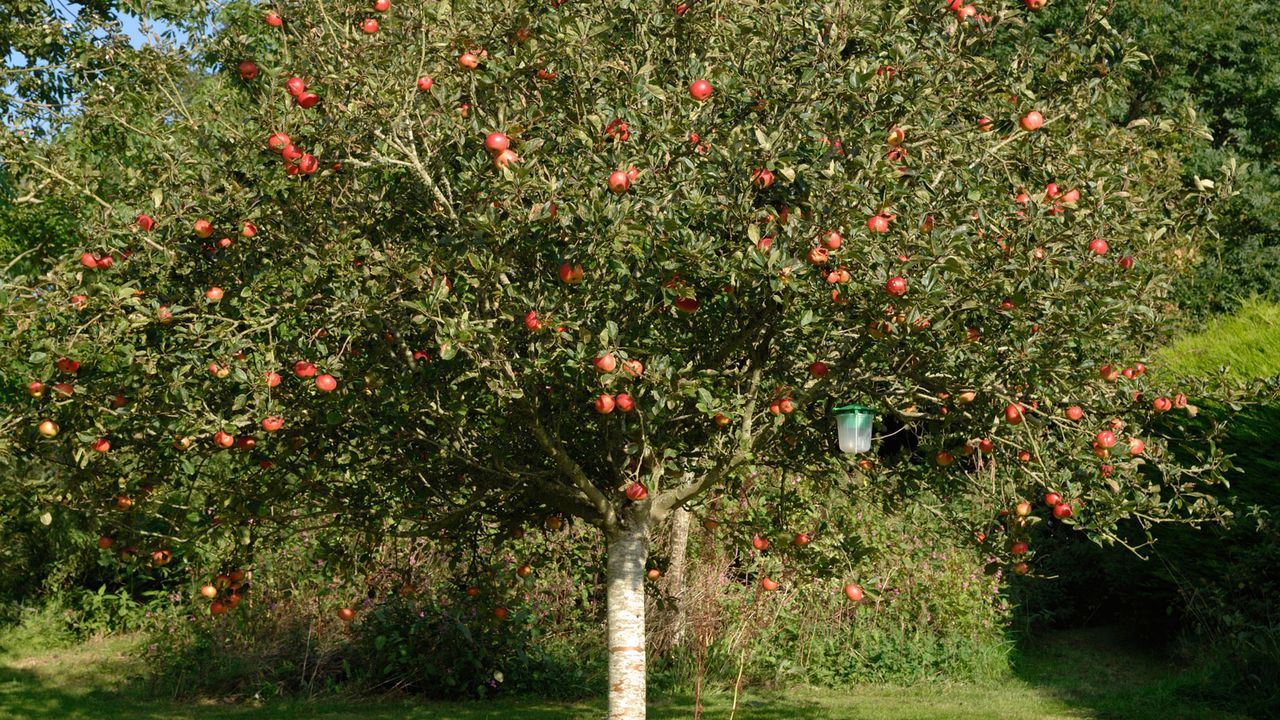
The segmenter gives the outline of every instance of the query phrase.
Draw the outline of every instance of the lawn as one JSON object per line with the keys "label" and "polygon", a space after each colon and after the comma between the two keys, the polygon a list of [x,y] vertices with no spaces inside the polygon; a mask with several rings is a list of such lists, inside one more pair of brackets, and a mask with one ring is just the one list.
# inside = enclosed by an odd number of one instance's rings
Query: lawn
{"label": "lawn", "polygon": [[1280,375],[1280,305],[1252,299],[1234,314],[1212,319],[1201,331],[1179,338],[1159,354],[1159,363],[1180,376],[1212,375],[1225,366],[1229,375],[1238,379],[1268,378]]}
{"label": "lawn", "polygon": [[[1037,720],[1103,718],[1169,720],[1212,717],[1219,720],[1240,720],[1244,718],[1178,696],[1180,672],[1161,660],[1133,650],[1108,630],[1067,631],[1031,648],[1020,661],[1016,678],[994,685],[931,684],[907,687],[867,686],[838,691],[809,688],[772,692],[749,690],[740,703],[735,718],[767,720],[921,720],[966,719]],[[566,704],[519,700],[450,704],[397,700],[365,701],[342,697],[326,697],[310,701],[173,702],[149,698],[132,652],[140,639],[119,637],[89,642],[69,648],[26,651],[12,649],[0,657],[0,717],[4,720],[159,720],[257,718],[268,720],[306,720],[332,718],[358,718],[370,720],[571,720],[603,717],[603,702]],[[693,716],[690,697],[653,698],[651,718],[687,718]],[[733,697],[726,692],[711,697],[705,718],[729,719]]]}

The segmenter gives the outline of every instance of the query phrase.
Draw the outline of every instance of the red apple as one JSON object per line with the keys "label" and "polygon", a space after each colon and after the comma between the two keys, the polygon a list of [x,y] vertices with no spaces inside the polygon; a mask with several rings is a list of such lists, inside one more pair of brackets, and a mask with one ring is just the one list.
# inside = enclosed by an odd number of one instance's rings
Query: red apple
{"label": "red apple", "polygon": [[888,218],[882,214],[872,215],[867,221],[866,225],[871,232],[879,234],[887,233],[889,229],[890,223]]}
{"label": "red apple", "polygon": [[566,284],[574,285],[582,283],[585,275],[582,266],[579,264],[572,265],[568,263],[563,263],[559,270],[559,279]]}
{"label": "red apple", "polygon": [[215,616],[220,615],[226,612],[227,608],[221,601],[214,600],[210,605],[210,613]]}
{"label": "red apple", "polygon": [[944,450],[937,453],[935,457],[935,462],[940,466],[945,467],[953,464],[955,459],[953,454]]}
{"label": "red apple", "polygon": [[297,96],[296,101],[299,107],[305,109],[309,109],[315,106],[320,100],[319,96],[313,92],[303,92]]}
{"label": "red apple", "polygon": [[598,413],[603,414],[610,414],[614,409],[616,404],[614,397],[608,394],[601,394],[594,401],[595,407]]}
{"label": "red apple", "polygon": [[828,367],[824,362],[816,361],[810,365],[809,370],[810,374],[815,377],[820,378],[826,377],[829,371]]}
{"label": "red apple", "polygon": [[315,384],[316,388],[324,392],[331,392],[335,390],[337,386],[337,382],[335,378],[328,374],[322,374],[315,378]]}
{"label": "red apple", "polygon": [[615,398],[617,407],[621,412],[626,413],[633,412],[635,405],[634,399],[628,393],[619,393]]}
{"label": "red apple", "polygon": [[244,60],[239,63],[237,67],[238,72],[241,78],[246,81],[253,80],[258,75],[258,68],[256,64],[249,60]]}
{"label": "red apple", "polygon": [[479,64],[479,58],[474,53],[468,52],[464,52],[459,56],[458,61],[460,66],[466,69],[476,69]]}
{"label": "red apple", "polygon": [[1108,244],[1104,239],[1099,238],[1091,241],[1088,246],[1090,251],[1095,254],[1100,256],[1106,254],[1109,248]]}
{"label": "red apple", "polygon": [[337,612],[339,619],[346,623],[352,622],[356,616],[356,611],[348,607],[342,607]]}
{"label": "red apple", "polygon": [[633,482],[626,487],[625,494],[628,499],[634,502],[641,502],[648,498],[649,494],[645,485],[640,482]]}
{"label": "red apple", "polygon": [[215,286],[206,290],[205,295],[206,299],[211,302],[219,302],[223,297],[224,293],[222,289]]}
{"label": "red apple", "polygon": [[281,429],[283,425],[283,419],[279,416],[268,416],[261,421],[261,425],[264,431],[269,433],[273,433]]}
{"label": "red apple", "polygon": [[210,221],[204,219],[200,219],[194,222],[193,227],[195,234],[199,237],[203,239],[210,237],[213,233],[213,227]]}
{"label": "red apple", "polygon": [[644,365],[639,360],[631,359],[623,361],[622,368],[625,373],[632,378],[637,378],[641,377],[644,371]]}
{"label": "red apple", "polygon": [[359,25],[360,29],[367,34],[371,34],[376,33],[379,29],[379,24],[377,20],[373,18],[366,18]]}
{"label": "red apple", "polygon": [[1122,269],[1127,270],[1132,269],[1135,263],[1135,259],[1131,256],[1123,256],[1118,260],[1118,264]]}
{"label": "red apple", "polygon": [[676,298],[675,307],[680,311],[689,314],[696,312],[700,306],[700,302],[695,298],[686,297]]}
{"label": "red apple", "polygon": [[283,159],[290,162],[296,161],[303,156],[303,152],[295,145],[288,143],[280,151]]}
{"label": "red apple", "polygon": [[484,143],[485,147],[490,153],[495,155],[508,149],[510,145],[510,140],[505,134],[496,131],[489,134],[485,139]]}
{"label": "red apple", "polygon": [[1025,555],[1029,549],[1027,543],[1022,541],[1014,541],[1010,546],[1010,553],[1016,556]]}
{"label": "red apple", "polygon": [[43,396],[45,388],[45,383],[38,381],[32,381],[27,387],[27,391],[30,396],[34,398],[39,398]]}
{"label": "red apple", "polygon": [[1099,370],[1099,374],[1104,380],[1115,381],[1119,376],[1119,370],[1109,364],[1102,366]]}
{"label": "red apple", "polygon": [[908,283],[906,279],[901,277],[892,277],[886,284],[886,292],[890,295],[896,297],[902,297],[906,294],[908,287]]}
{"label": "red apple", "polygon": [[1107,449],[1114,447],[1117,441],[1116,437],[1113,432],[1107,430],[1099,432],[1096,436],[1095,441],[1098,446],[1102,448]]}
{"label": "red apple", "polygon": [[1004,413],[1006,421],[1010,424],[1015,425],[1021,424],[1023,420],[1023,407],[1019,404],[1010,404],[1006,406]]}
{"label": "red apple", "polygon": [[1043,8],[1048,0],[1025,0],[1023,1],[1028,10],[1037,11]]}
{"label": "red apple", "polygon": [[1045,494],[1044,498],[1045,504],[1051,507],[1055,507],[1061,504],[1063,500],[1060,494],[1055,492],[1050,492]]}
{"label": "red apple", "polygon": [[66,374],[75,374],[80,369],[80,362],[63,357],[57,360],[56,364],[60,371]]}
{"label": "red apple", "polygon": [[856,584],[850,583],[845,585],[843,589],[844,593],[849,600],[856,603],[861,601],[864,597],[864,591]]}
{"label": "red apple", "polygon": [[646,571],[646,576],[650,581],[654,581],[658,580],[661,576],[661,571],[656,568],[651,568]]}
{"label": "red apple", "polygon": [[1044,116],[1039,112],[1034,110],[1027,113],[1020,119],[1019,123],[1024,131],[1031,132],[1038,130],[1044,125]]}
{"label": "red apple", "polygon": [[753,536],[752,541],[752,546],[759,551],[765,551],[769,546],[769,541],[758,534]]}
{"label": "red apple", "polygon": [[1029,574],[1029,567],[1027,563],[1023,562],[1019,562],[1012,565],[1011,569],[1015,574],[1024,575]]}
{"label": "red apple", "polygon": [[1083,411],[1081,406],[1072,406],[1068,407],[1065,413],[1067,418],[1073,421],[1079,421],[1083,416]]}
{"label": "red apple", "polygon": [[38,423],[37,428],[39,434],[47,438],[51,438],[57,435],[59,431],[58,425],[53,420],[45,419]]}
{"label": "red apple", "polygon": [[273,371],[267,371],[263,376],[266,383],[269,388],[273,388],[278,386],[282,379],[278,373]]}
{"label": "red apple", "polygon": [[811,264],[820,266],[826,264],[829,260],[829,252],[825,247],[817,246],[809,250],[807,258]]}
{"label": "red apple", "polygon": [[1073,509],[1070,504],[1063,502],[1054,506],[1052,512],[1053,516],[1058,519],[1063,519],[1071,517],[1073,514]]}
{"label": "red apple", "polygon": [[778,583],[766,576],[761,579],[760,584],[765,591],[776,591],[780,586]]}
{"label": "red apple", "polygon": [[712,95],[712,87],[708,81],[700,79],[695,81],[690,85],[689,92],[691,97],[698,102],[706,101]]}
{"label": "red apple", "polygon": [[498,607],[494,609],[494,615],[500,620],[506,620],[509,616],[509,611],[504,607]]}
{"label": "red apple", "polygon": [[774,183],[774,177],[773,172],[767,169],[758,169],[752,172],[752,181],[755,186],[761,189],[769,188]]}
{"label": "red apple", "polygon": [[420,76],[417,81],[417,87],[422,92],[426,92],[430,91],[434,83],[432,76]]}
{"label": "red apple", "polygon": [[1175,395],[1173,402],[1173,407],[1179,409],[1185,409],[1188,405],[1188,400],[1185,394],[1179,393]]}
{"label": "red apple", "polygon": [[610,191],[616,194],[620,194],[624,193],[628,190],[631,180],[627,173],[623,171],[614,171],[608,176],[607,184]]}
{"label": "red apple", "polygon": [[264,14],[264,19],[267,24],[272,27],[279,27],[284,23],[282,18],[276,11],[272,10]]}
{"label": "red apple", "polygon": [[796,534],[793,539],[793,545],[800,547],[804,547],[811,543],[812,539],[808,533],[802,532]]}
{"label": "red apple", "polygon": [[1129,454],[1135,457],[1141,455],[1145,449],[1145,443],[1140,439],[1134,438],[1130,440],[1129,447]]}
{"label": "red apple", "polygon": [[110,441],[105,438],[99,438],[91,444],[91,448],[96,452],[105,453],[109,451],[111,446]]}
{"label": "red apple", "polygon": [[389,0],[375,0],[373,5],[373,9],[378,12],[386,12],[390,9],[390,4]]}
{"label": "red apple", "polygon": [[1172,409],[1173,403],[1168,397],[1161,396],[1156,398],[1153,402],[1153,408],[1158,412],[1166,412]]}
{"label": "red apple", "polygon": [[314,364],[308,361],[299,361],[295,363],[294,370],[296,376],[300,378],[308,378],[316,376],[316,368]]}
{"label": "red apple", "polygon": [[519,162],[519,157],[514,151],[508,150],[502,150],[494,156],[494,164],[496,168],[500,170],[505,168],[515,162]]}
{"label": "red apple", "polygon": [[540,331],[544,326],[536,311],[530,310],[524,317],[524,323],[526,328],[531,331]]}
{"label": "red apple", "polygon": [[235,442],[235,437],[223,431],[217,431],[214,436],[214,441],[216,445],[224,449],[232,447]]}

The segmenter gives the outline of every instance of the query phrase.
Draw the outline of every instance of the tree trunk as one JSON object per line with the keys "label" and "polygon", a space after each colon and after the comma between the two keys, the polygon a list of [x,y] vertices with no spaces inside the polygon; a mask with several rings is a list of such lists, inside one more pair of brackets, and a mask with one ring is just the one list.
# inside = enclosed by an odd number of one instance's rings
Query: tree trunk
{"label": "tree trunk", "polygon": [[687,553],[691,515],[687,509],[680,507],[673,510],[670,546],[670,564],[668,570],[668,583],[667,588],[674,601],[675,607],[675,616],[673,620],[672,647],[677,647],[682,644],[686,628],[685,578],[687,565]]}
{"label": "tree trunk", "polygon": [[648,547],[647,526],[619,528],[609,539],[607,565],[607,596],[609,671],[608,716],[610,720],[643,720],[646,716],[646,647],[644,578]]}

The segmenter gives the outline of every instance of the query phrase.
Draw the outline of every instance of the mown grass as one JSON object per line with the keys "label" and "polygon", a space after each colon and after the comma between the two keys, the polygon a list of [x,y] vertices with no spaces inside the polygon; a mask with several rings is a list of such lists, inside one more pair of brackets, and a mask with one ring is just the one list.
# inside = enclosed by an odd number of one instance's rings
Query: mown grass
{"label": "mown grass", "polygon": [[[1034,647],[1021,661],[1017,679],[986,685],[929,684],[908,687],[865,686],[839,691],[810,688],[770,691],[747,689],[734,717],[749,720],[961,720],[1079,720],[1111,718],[1169,720],[1213,717],[1222,720],[1240,720],[1244,718],[1178,696],[1179,672],[1162,661],[1136,652],[1104,631],[1070,631]],[[7,637],[0,637],[0,718],[7,720],[167,720],[205,719],[320,720],[347,718],[370,720],[573,720],[603,717],[603,701],[567,704],[511,699],[471,703],[431,703],[400,699],[370,701],[331,695],[309,701],[257,701],[176,703],[150,697],[134,654],[142,640],[136,637],[110,638],[59,649],[21,650]],[[691,717],[693,709],[689,696],[651,698],[650,717],[659,720]],[[706,702],[707,720],[727,720],[734,702],[730,693],[718,690]]]}
{"label": "mown grass", "polygon": [[1246,302],[1236,314],[1213,319],[1200,331],[1180,338],[1159,353],[1159,364],[1175,374],[1185,377],[1216,374],[1220,368],[1226,367],[1230,376],[1242,380],[1268,378],[1280,375],[1280,305],[1255,299]]}

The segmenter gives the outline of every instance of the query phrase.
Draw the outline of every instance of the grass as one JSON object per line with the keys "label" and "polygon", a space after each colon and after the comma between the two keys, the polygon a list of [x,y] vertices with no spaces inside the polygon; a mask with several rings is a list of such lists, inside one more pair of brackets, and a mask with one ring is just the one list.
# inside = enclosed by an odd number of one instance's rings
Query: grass
{"label": "grass", "polygon": [[[1212,717],[1218,720],[1244,720],[1244,716],[1230,714],[1179,696],[1180,671],[1158,658],[1142,655],[1107,630],[1057,632],[1053,639],[1036,646],[1020,661],[1017,678],[991,685],[928,684],[908,687],[864,686],[838,691],[810,688],[773,691],[747,690],[734,717],[746,720],[983,720],[1076,720],[1118,718],[1129,720],[1170,720]],[[110,638],[59,649],[17,650],[8,637],[0,638],[0,648],[12,648],[0,654],[0,720],[169,720],[204,719],[321,720],[343,718],[372,720],[570,720],[602,717],[603,701],[569,704],[507,699],[480,703],[430,703],[407,700],[366,701],[333,695],[310,701],[177,703],[149,698],[134,653],[141,641],[138,637]],[[650,717],[660,720],[692,717],[691,699],[686,696],[651,699]],[[707,720],[729,719],[733,697],[721,691],[708,699]]]}
{"label": "grass", "polygon": [[1230,376],[1243,380],[1266,378],[1280,375],[1280,305],[1255,299],[1249,301],[1235,314],[1214,319],[1201,331],[1181,338],[1160,352],[1159,364],[1176,374],[1184,377],[1216,374],[1220,368],[1226,367]]}

